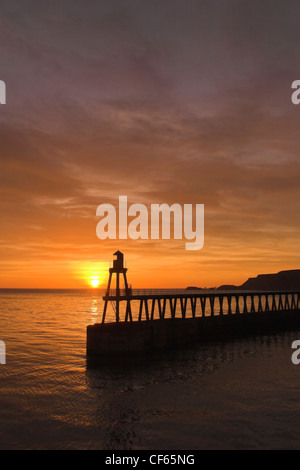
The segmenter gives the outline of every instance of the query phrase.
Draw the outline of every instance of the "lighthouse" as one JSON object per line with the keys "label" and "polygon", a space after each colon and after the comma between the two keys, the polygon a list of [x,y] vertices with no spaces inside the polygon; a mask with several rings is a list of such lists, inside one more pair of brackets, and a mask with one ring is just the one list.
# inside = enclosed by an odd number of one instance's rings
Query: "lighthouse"
{"label": "lighthouse", "polygon": [[[131,302],[130,304],[131,289],[128,285],[127,278],[127,269],[124,265],[124,254],[118,250],[113,254],[114,258],[112,267],[109,270],[109,278],[106,293],[104,299],[104,306],[102,318],[102,323],[104,323],[106,314],[108,301],[115,302],[114,307],[116,317],[116,321],[119,322],[120,318],[119,311],[119,306],[120,300],[127,300],[126,311],[126,315],[125,322],[129,318],[132,322]],[[115,293],[111,294],[111,287],[114,275],[115,275],[116,279],[115,285],[116,285]],[[120,279],[123,275],[124,286],[124,290],[120,290]]]}

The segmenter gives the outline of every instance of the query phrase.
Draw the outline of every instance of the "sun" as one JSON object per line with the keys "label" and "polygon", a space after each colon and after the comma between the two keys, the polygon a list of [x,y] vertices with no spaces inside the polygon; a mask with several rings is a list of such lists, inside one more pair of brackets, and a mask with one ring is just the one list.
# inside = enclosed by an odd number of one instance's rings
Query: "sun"
{"label": "sun", "polygon": [[93,288],[97,288],[99,286],[100,282],[101,281],[97,278],[92,278],[90,281],[90,283]]}

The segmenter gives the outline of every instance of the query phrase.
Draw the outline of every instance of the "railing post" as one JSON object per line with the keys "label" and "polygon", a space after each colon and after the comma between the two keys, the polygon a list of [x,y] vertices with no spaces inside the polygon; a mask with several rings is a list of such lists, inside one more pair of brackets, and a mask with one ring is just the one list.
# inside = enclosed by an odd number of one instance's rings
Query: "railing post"
{"label": "railing post", "polygon": [[200,297],[202,312],[202,316],[205,317],[206,301],[206,296],[202,296],[204,297]]}
{"label": "railing post", "polygon": [[215,297],[213,296],[211,296],[209,297],[210,301],[210,307],[211,313],[210,311],[211,316],[214,316],[214,305]]}
{"label": "railing post", "polygon": [[272,297],[272,311],[276,311],[277,310],[276,297],[276,296],[273,292]]}
{"label": "railing post", "polygon": [[239,301],[239,295],[235,295],[236,307],[236,314],[240,314]]}
{"label": "railing post", "polygon": [[254,299],[255,297],[252,293],[251,295],[251,313],[256,313]]}
{"label": "railing post", "polygon": [[195,317],[196,303],[196,298],[192,297],[190,297],[191,305],[193,319]]}
{"label": "railing post", "polygon": [[144,300],[145,306],[146,320],[149,321],[149,313],[148,304],[148,300],[146,297]]}
{"label": "railing post", "polygon": [[227,295],[226,298],[227,296],[228,308],[228,315],[232,315],[232,307],[231,303],[232,299],[232,295]]}
{"label": "railing post", "polygon": [[247,302],[247,294],[245,295],[243,295],[243,299],[244,303],[243,313],[246,314],[248,313]]}
{"label": "railing post", "polygon": [[289,295],[290,294],[285,294],[285,310],[290,310]]}
{"label": "railing post", "polygon": [[176,314],[176,309],[177,297],[172,298],[171,296],[169,299],[169,300],[171,315],[172,318],[175,318]]}
{"label": "railing post", "polygon": [[284,309],[283,304],[282,295],[284,294],[280,293],[279,296],[279,301],[278,310],[282,310]]}
{"label": "railing post", "polygon": [[267,294],[265,295],[266,301],[265,310],[268,311],[270,311],[269,302],[269,294]]}
{"label": "railing post", "polygon": [[220,308],[220,316],[223,316],[223,296],[221,295],[218,296]]}
{"label": "railing post", "polygon": [[262,294],[258,294],[259,301],[258,304],[258,312],[263,312],[262,303]]}
{"label": "railing post", "polygon": [[128,320],[128,316],[129,318],[132,323],[132,317],[131,304],[130,300],[127,300],[126,307],[126,311],[125,322],[129,321]]}
{"label": "railing post", "polygon": [[157,299],[159,311],[159,318],[162,319],[163,319],[162,310],[161,302],[161,298],[159,298]]}
{"label": "railing post", "polygon": [[184,298],[180,297],[181,310],[182,318],[184,319],[186,316],[186,309],[187,301],[187,297]]}
{"label": "railing post", "polygon": [[165,299],[164,297],[163,302],[162,316],[163,320],[165,318],[166,304],[166,297]]}
{"label": "railing post", "polygon": [[138,320],[141,321],[142,317],[143,303],[143,299],[140,299],[139,314]]}
{"label": "railing post", "polygon": [[153,320],[154,319],[155,305],[157,299],[154,297],[152,300],[151,315],[151,320]]}

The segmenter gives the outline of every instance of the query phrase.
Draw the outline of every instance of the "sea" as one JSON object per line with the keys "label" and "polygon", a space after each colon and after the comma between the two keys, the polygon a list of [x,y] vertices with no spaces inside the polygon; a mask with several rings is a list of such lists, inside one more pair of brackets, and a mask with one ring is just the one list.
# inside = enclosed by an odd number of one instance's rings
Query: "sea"
{"label": "sea", "polygon": [[181,450],[300,449],[300,367],[292,363],[292,343],[300,338],[300,330],[257,337],[240,338],[233,341],[203,343],[128,363],[121,362],[113,365],[103,362],[90,364],[86,356],[86,326],[100,321],[103,305],[101,292],[93,290],[1,290],[0,291],[0,340],[6,344],[6,364],[0,364],[0,449],[15,450],[97,449],[102,450]]}

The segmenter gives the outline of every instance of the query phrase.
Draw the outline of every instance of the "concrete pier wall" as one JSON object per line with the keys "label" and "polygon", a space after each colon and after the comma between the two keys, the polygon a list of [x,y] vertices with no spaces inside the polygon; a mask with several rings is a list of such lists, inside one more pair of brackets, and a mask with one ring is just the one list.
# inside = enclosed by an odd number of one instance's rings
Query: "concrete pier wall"
{"label": "concrete pier wall", "polygon": [[150,353],[154,351],[162,351],[174,348],[180,348],[187,344],[203,341],[229,340],[247,335],[265,334],[292,328],[300,328],[300,310],[284,310],[286,311],[252,313],[221,316],[180,319],[170,319],[134,322],[105,323],[87,326],[87,356],[92,357],[98,357],[115,358]]}

